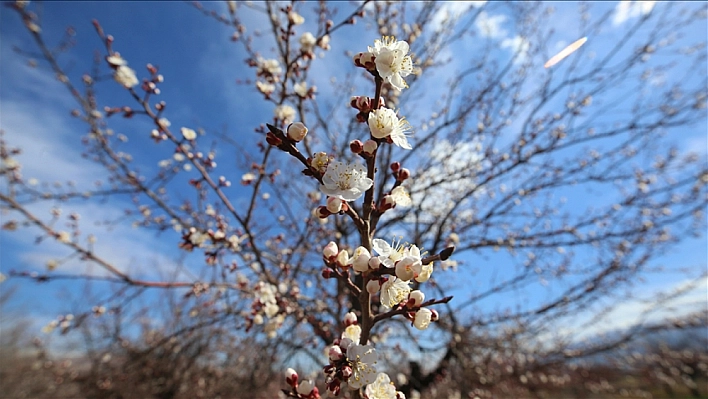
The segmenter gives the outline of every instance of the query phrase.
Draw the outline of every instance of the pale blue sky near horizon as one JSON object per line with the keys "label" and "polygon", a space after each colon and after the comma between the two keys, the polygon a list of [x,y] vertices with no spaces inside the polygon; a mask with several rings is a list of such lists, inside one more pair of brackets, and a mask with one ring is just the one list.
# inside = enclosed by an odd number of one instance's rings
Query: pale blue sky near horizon
{"label": "pale blue sky near horizon", "polygon": [[[160,96],[168,102],[167,115],[173,126],[203,127],[207,132],[226,131],[243,141],[244,147],[253,149],[259,139],[252,129],[271,118],[273,105],[263,102],[253,86],[235,84],[236,78],[253,77],[253,69],[246,69],[240,45],[229,41],[231,30],[204,16],[187,3],[161,2],[128,3],[118,2],[48,2],[42,4],[42,30],[51,42],[57,41],[67,26],[75,27],[77,44],[62,60],[72,80],[79,82],[82,74],[91,70],[94,51],[104,51],[91,23],[92,18],[98,19],[106,32],[115,36],[114,46],[138,73],[139,77],[146,76],[144,65],[149,62],[159,66],[165,79]],[[2,6],[0,17],[0,124],[8,142],[24,148],[23,176],[49,182],[73,180],[88,185],[103,175],[87,161],[80,158],[79,142],[87,127],[68,116],[75,105],[65,88],[46,70],[28,68],[25,61],[12,52],[13,46],[34,50],[31,39],[15,12]],[[99,239],[97,246],[108,259],[114,259],[124,267],[140,268],[139,273],[152,276],[170,272],[180,254],[175,254],[178,234],[169,232],[160,237],[122,224],[108,234],[101,232],[101,227],[88,225],[89,221],[121,217],[120,208],[128,200],[114,199],[104,204],[77,201],[63,207],[65,215],[74,210],[86,216],[85,231],[95,231]],[[23,313],[37,319],[36,330],[69,308],[59,298],[75,296],[74,307],[80,307],[80,285],[75,282],[41,284],[19,279],[11,279],[0,285],[0,291],[16,286],[17,292],[6,309]],[[46,260],[66,253],[56,245],[34,246],[35,232],[28,234],[23,230],[19,233],[0,232],[0,271],[21,270],[44,271]],[[340,76],[346,71],[337,69],[336,62],[348,62],[345,51],[362,52],[377,36],[356,26],[343,28],[332,37],[332,50],[313,72],[322,99],[334,91],[326,83],[325,73]],[[155,168],[158,161],[172,156],[167,146],[155,146],[149,136],[150,124],[137,118],[126,122],[114,116],[110,121],[113,128],[129,138],[127,145],[141,169]],[[653,262],[706,270],[707,247],[705,236],[687,240]],[[496,5],[485,8],[490,22],[488,37],[499,40],[514,34],[511,17]],[[693,149],[706,158],[706,125],[696,126],[674,141],[683,149]],[[98,86],[101,104],[123,105],[132,103],[128,93],[109,79]],[[556,48],[547,50],[552,54],[578,38],[571,18],[558,17]],[[649,277],[646,286],[648,292],[683,283],[682,275],[665,274],[658,278]],[[492,255],[488,258],[472,258],[467,261],[484,270],[495,269],[505,255]],[[525,292],[481,306],[517,305],[527,302],[529,293]],[[589,39],[584,52],[601,51],[608,37]],[[559,15],[577,15],[575,3],[555,3]],[[231,174],[234,185],[226,193],[236,198],[241,193],[238,178],[240,171]],[[239,167],[238,161],[223,157],[218,159],[220,167]],[[612,10],[618,3],[592,4],[602,10]],[[308,19],[312,18],[308,2],[301,6],[301,13]],[[583,201],[584,192],[569,192],[570,199]],[[616,27],[623,29],[639,16],[634,15]],[[223,3],[205,3],[209,7],[225,10]],[[500,57],[511,56],[509,49],[500,48]],[[705,23],[690,33],[699,34],[707,28]],[[271,46],[263,43],[264,55],[267,59]],[[36,212],[46,212],[47,206],[35,206]],[[258,25],[258,17],[254,16],[248,26]],[[165,270],[154,270],[153,265],[165,265]],[[542,291],[531,292],[543,297]],[[187,263],[197,258],[186,257]]]}

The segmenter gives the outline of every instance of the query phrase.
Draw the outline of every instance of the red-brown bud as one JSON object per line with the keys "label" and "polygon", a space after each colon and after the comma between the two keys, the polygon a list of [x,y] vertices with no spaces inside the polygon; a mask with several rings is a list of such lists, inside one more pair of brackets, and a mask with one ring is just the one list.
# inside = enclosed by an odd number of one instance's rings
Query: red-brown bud
{"label": "red-brown bud", "polygon": [[266,139],[267,143],[273,146],[279,146],[282,144],[282,140],[276,136],[271,132],[268,132],[266,136]]}
{"label": "red-brown bud", "polygon": [[410,178],[410,172],[408,169],[404,168],[402,168],[399,172],[397,178],[400,181],[404,181],[409,178]]}
{"label": "red-brown bud", "polygon": [[363,150],[363,143],[359,140],[353,140],[350,144],[350,151],[351,149],[352,153],[357,154],[361,153]]}

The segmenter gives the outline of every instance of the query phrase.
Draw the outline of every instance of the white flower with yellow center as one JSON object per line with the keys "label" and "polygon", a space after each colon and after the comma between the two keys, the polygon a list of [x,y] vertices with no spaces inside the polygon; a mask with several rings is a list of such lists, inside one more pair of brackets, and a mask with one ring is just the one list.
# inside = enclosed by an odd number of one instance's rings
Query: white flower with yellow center
{"label": "white flower with yellow center", "polygon": [[387,242],[383,240],[379,239],[374,239],[372,242],[372,247],[374,251],[378,254],[379,261],[386,267],[390,268],[394,267],[395,262],[403,258],[405,249],[400,243],[393,242],[393,246]]}
{"label": "white flower with yellow center", "polygon": [[378,356],[373,347],[369,345],[359,345],[356,343],[351,343],[347,348],[347,359],[351,362],[352,374],[347,381],[351,389],[359,389],[364,386],[375,382],[377,378],[375,365],[378,360]]}
{"label": "white flower with yellow center", "polygon": [[312,167],[321,173],[326,173],[330,160],[330,158],[327,153],[323,152],[319,152],[314,155],[311,164]]}
{"label": "white flower with yellow center", "polygon": [[334,162],[329,164],[323,178],[323,183],[320,187],[320,191],[327,195],[346,201],[354,201],[364,194],[373,184],[372,180],[366,176],[367,172],[364,166],[356,164],[345,164],[341,162]]}
{"label": "white flower with yellow center", "polygon": [[396,392],[395,385],[391,381],[388,375],[384,373],[379,373],[375,382],[366,386],[365,392],[367,399],[396,399]]}
{"label": "white flower with yellow center", "polygon": [[346,327],[345,331],[342,334],[342,338],[347,338],[349,339],[353,342],[357,344],[360,342],[361,331],[361,327],[358,325],[351,325],[347,327]]}
{"label": "white flower with yellow center", "polygon": [[403,186],[398,186],[391,191],[391,196],[394,200],[396,205],[404,207],[409,206],[413,203],[409,194]]}
{"label": "white flower with yellow center", "polygon": [[401,302],[408,299],[411,289],[408,282],[396,277],[391,276],[388,281],[384,282],[381,287],[380,301],[382,306],[386,308],[391,308],[397,305]]}
{"label": "white flower with yellow center", "polygon": [[411,149],[412,147],[408,142],[406,134],[411,132],[411,126],[407,120],[403,117],[399,118],[395,111],[389,108],[380,108],[369,112],[368,123],[372,136],[379,139],[382,139],[390,136],[394,144],[405,149]]}
{"label": "white flower with yellow center", "polygon": [[409,49],[408,43],[404,41],[397,41],[393,36],[385,36],[380,39],[375,40],[374,47],[368,47],[369,52],[375,56],[375,63],[377,71],[382,78],[396,88],[400,90],[408,87],[403,77],[410,75],[413,71],[412,57],[408,55]]}

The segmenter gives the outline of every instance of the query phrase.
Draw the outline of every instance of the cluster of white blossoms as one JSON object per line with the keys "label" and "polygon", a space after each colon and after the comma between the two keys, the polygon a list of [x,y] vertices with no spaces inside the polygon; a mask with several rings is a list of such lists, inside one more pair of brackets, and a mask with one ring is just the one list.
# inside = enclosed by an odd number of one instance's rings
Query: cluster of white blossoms
{"label": "cluster of white blossoms", "polygon": [[[366,393],[369,399],[405,399],[401,392],[397,392],[387,375],[377,372],[378,354],[372,345],[361,345],[359,341],[361,331],[356,314],[350,311],[344,318],[345,330],[340,338],[327,348],[327,356],[330,362],[324,369],[326,376],[326,390],[337,397],[344,386],[352,390],[357,390],[367,386]],[[301,389],[297,382],[297,375],[291,368],[286,373],[286,382],[307,398],[311,398],[312,387],[307,383],[305,389]],[[383,385],[385,381],[388,386]],[[318,392],[316,397],[320,397]]]}
{"label": "cluster of white blossoms", "polygon": [[288,124],[292,122],[296,115],[296,110],[291,106],[286,104],[282,104],[277,106],[274,110],[274,115],[277,120],[283,121],[284,124]]}
{"label": "cluster of white blossoms", "polygon": [[[252,322],[256,325],[261,325],[265,323],[264,330],[269,338],[273,338],[277,335],[277,331],[285,320],[284,315],[280,311],[277,298],[279,288],[272,284],[261,281],[256,285],[254,292],[255,299],[252,305]],[[268,318],[267,323],[264,319],[264,315]]]}
{"label": "cluster of white blossoms", "polygon": [[121,57],[119,53],[115,53],[105,58],[108,63],[114,70],[114,79],[120,84],[126,88],[130,88],[136,86],[139,82],[135,72],[133,69],[127,66],[128,64],[126,60]]}
{"label": "cluster of white blossoms", "polygon": [[[358,54],[353,58],[356,65],[362,67],[379,76],[383,81],[400,90],[408,87],[403,78],[412,73],[412,57],[408,54],[409,46],[406,41],[398,41],[393,37],[385,37],[375,41],[374,47],[369,47],[367,52]],[[411,131],[411,126],[404,117],[399,117],[395,111],[380,104],[375,107],[368,103],[360,101],[355,103],[355,99],[360,99],[365,97],[353,97],[351,101],[353,106],[361,111],[360,115],[368,113],[367,121],[372,136],[376,139],[384,139],[404,149],[411,149],[407,136]]]}
{"label": "cluster of white blossoms", "polygon": [[[423,291],[412,289],[412,283],[423,283],[429,280],[433,271],[432,259],[446,260],[449,254],[425,258],[417,245],[403,245],[399,242],[389,243],[380,239],[373,239],[370,248],[361,245],[353,250],[341,249],[334,240],[326,245],[322,253],[326,268],[321,272],[324,278],[350,279],[352,270],[355,274],[362,275],[369,300],[378,301],[388,317],[403,315],[416,329],[423,330],[439,318],[437,312],[426,307],[443,301],[430,300],[426,303]],[[408,136],[412,128],[408,121],[394,110],[386,107],[382,97],[355,96],[351,98],[350,105],[358,110],[357,121],[368,124],[370,136],[367,140],[355,140],[350,143],[351,152],[366,160],[366,165],[355,162],[342,162],[323,152],[316,153],[306,160],[305,175],[312,176],[320,181],[319,191],[326,196],[326,203],[314,210],[312,214],[324,219],[331,215],[358,212],[348,204],[373,191],[377,149],[382,145],[389,144],[408,150],[412,149]],[[371,325],[364,332],[359,324],[355,313],[351,312],[344,316],[345,327],[340,337],[327,348],[328,365],[324,367],[326,390],[336,397],[344,387],[359,391],[367,399],[405,399],[403,393],[397,390],[388,375],[377,370],[378,354],[368,339]],[[400,90],[408,87],[404,78],[412,73],[413,66],[408,44],[391,37],[384,37],[363,53],[354,57],[355,64],[366,69],[377,78],[377,90],[384,82]],[[410,177],[410,171],[394,161],[390,166],[395,183],[390,191],[381,193],[378,201],[370,206],[380,214],[396,206],[409,206],[413,201],[402,183]],[[283,144],[295,146],[308,131],[304,124],[297,122],[282,132],[270,126],[271,132],[267,142],[291,153],[293,147],[281,146]],[[296,371],[289,368],[286,372],[286,382],[292,389],[289,396],[308,399],[320,398],[319,392],[311,380],[299,381]],[[305,98],[308,93],[304,84],[297,83],[295,87],[298,97]],[[277,109],[276,119],[285,119],[284,110]],[[367,314],[368,320],[378,320],[378,316]],[[306,37],[310,47],[314,38]],[[321,200],[321,195],[317,195],[315,202]]]}
{"label": "cluster of white blossoms", "polygon": [[[425,295],[421,290],[411,290],[411,281],[423,283],[429,280],[433,271],[433,263],[423,264],[422,256],[419,248],[415,245],[406,246],[394,243],[394,247],[382,239],[373,239],[373,246],[376,256],[371,254],[364,246],[357,247],[351,256],[346,250],[340,250],[335,242],[331,242],[323,249],[323,258],[325,263],[346,270],[352,267],[356,273],[382,276],[378,278],[371,278],[366,285],[366,290],[372,295],[379,293],[379,302],[384,309],[391,309],[398,306],[410,308],[411,312],[407,315],[415,328],[422,330],[427,329],[432,321],[437,320],[438,316],[436,311],[419,307],[424,303]],[[323,272],[326,278],[332,274]],[[345,333],[354,335],[354,330]]]}

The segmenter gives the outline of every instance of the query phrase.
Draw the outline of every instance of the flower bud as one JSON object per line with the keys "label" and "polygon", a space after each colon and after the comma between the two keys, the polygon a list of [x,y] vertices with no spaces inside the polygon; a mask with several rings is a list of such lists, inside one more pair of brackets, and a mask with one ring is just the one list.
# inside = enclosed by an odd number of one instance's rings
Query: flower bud
{"label": "flower bud", "polygon": [[308,396],[313,391],[315,387],[314,383],[310,380],[303,380],[297,387],[297,392],[302,395]]}
{"label": "flower bud", "polygon": [[296,142],[298,142],[304,139],[308,132],[308,128],[304,124],[300,122],[296,122],[290,124],[287,129],[287,134],[290,139]]}
{"label": "flower bud", "polygon": [[409,178],[410,176],[410,171],[406,168],[402,168],[399,172],[397,178],[399,181],[403,181]]}
{"label": "flower bud", "polygon": [[432,314],[431,315],[431,322],[437,321],[439,318],[439,313],[435,310],[431,310]]}
{"label": "flower bud", "polygon": [[380,285],[378,281],[379,280],[371,280],[367,283],[366,288],[366,290],[372,295],[376,293],[380,290]]}
{"label": "flower bud", "polygon": [[326,245],[326,246],[323,251],[323,255],[325,259],[329,259],[327,260],[333,259],[337,256],[339,252],[337,244],[335,242],[331,242]]}
{"label": "flower bud", "polygon": [[342,349],[346,348],[354,342],[349,338],[342,338],[339,343],[338,346]]}
{"label": "flower bud", "polygon": [[341,388],[340,384],[341,384],[340,380],[336,379],[334,379],[328,384],[327,389],[333,394],[331,395],[337,396],[340,392]]}
{"label": "flower bud", "polygon": [[282,140],[281,140],[271,132],[268,132],[266,135],[266,139],[267,143],[273,146],[278,146],[282,144]]}
{"label": "flower bud", "polygon": [[416,260],[411,257],[405,257],[396,263],[395,268],[395,272],[396,276],[402,280],[408,281],[416,277],[417,275],[416,271],[413,269],[416,264]]}
{"label": "flower bud", "polygon": [[381,200],[379,204],[379,211],[383,212],[384,211],[391,209],[396,205],[396,203],[394,199],[391,195],[385,195]]}
{"label": "flower bud", "polygon": [[337,256],[336,260],[338,265],[343,268],[348,268],[349,266],[349,256],[347,251],[345,250],[341,250]]}
{"label": "flower bud", "polygon": [[356,314],[353,312],[348,312],[344,317],[344,322],[345,326],[356,325],[358,322]]}
{"label": "flower bud", "polygon": [[328,209],[324,206],[321,206],[315,209],[315,211],[317,216],[321,219],[325,219],[329,216],[331,215],[331,214]]}
{"label": "flower bud", "polygon": [[341,372],[344,379],[349,378],[352,374],[353,372],[351,366],[348,366],[348,365],[341,368]]}
{"label": "flower bud", "polygon": [[292,368],[288,368],[285,373],[286,383],[291,386],[293,387],[297,386],[298,379],[298,375],[296,371]]}
{"label": "flower bud", "polygon": [[374,60],[375,58],[373,54],[369,52],[361,52],[356,54],[353,58],[355,65],[359,67],[363,67],[368,69],[375,68]]}
{"label": "flower bud", "polygon": [[328,355],[328,357],[330,361],[335,362],[342,359],[344,357],[343,353],[341,349],[338,345],[334,345],[329,348]]}
{"label": "flower bud", "polygon": [[327,201],[326,209],[333,214],[339,213],[342,209],[342,200],[339,199],[334,197],[329,197],[328,196]]}
{"label": "flower bud", "polygon": [[368,271],[369,267],[368,263],[371,257],[369,252],[366,248],[359,246],[355,251],[353,257],[353,266],[355,271],[362,273]]}
{"label": "flower bud", "polygon": [[371,99],[367,96],[359,96],[355,104],[355,108],[356,108],[361,111],[366,111],[370,109],[371,107]]}
{"label": "flower bud", "polygon": [[334,276],[333,277],[334,272],[330,269],[323,269],[321,273],[322,277],[325,279],[333,278]]}
{"label": "flower bud", "polygon": [[367,140],[363,145],[363,152],[368,155],[372,155],[376,150],[378,146],[378,144],[373,140]]}
{"label": "flower bud", "polygon": [[416,312],[413,323],[414,327],[420,330],[424,330],[427,329],[431,321],[432,311],[426,308],[422,308]]}
{"label": "flower bud", "polygon": [[381,262],[379,258],[377,257],[371,257],[369,260],[368,264],[370,269],[374,270],[378,270],[381,264]]}
{"label": "flower bud", "polygon": [[352,140],[354,141],[350,142],[350,150],[353,152],[351,153],[357,154],[361,153],[363,150],[363,143],[359,140]]}
{"label": "flower bud", "polygon": [[393,162],[392,164],[391,162],[390,168],[393,173],[397,173],[401,168],[401,166],[400,162]]}
{"label": "flower bud", "polygon": [[421,305],[424,302],[425,296],[423,292],[419,290],[413,290],[409,295],[409,299],[413,301],[412,306],[416,307]]}

